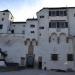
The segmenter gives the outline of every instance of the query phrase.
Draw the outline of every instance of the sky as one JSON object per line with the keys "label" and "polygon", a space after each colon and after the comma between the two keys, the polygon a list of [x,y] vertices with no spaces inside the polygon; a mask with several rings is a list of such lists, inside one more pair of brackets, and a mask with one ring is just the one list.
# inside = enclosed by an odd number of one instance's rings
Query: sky
{"label": "sky", "polygon": [[14,21],[26,21],[27,18],[34,18],[32,17],[36,18],[36,12],[37,12],[41,9],[45,7],[67,7],[65,6],[70,7],[75,7],[75,0],[0,0],[0,11],[7,9],[10,10],[14,17]]}

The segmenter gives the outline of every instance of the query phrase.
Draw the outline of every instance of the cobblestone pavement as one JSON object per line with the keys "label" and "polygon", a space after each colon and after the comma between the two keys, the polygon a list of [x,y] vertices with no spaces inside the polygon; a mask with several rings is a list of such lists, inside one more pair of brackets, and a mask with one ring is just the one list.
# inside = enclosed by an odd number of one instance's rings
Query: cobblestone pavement
{"label": "cobblestone pavement", "polygon": [[0,72],[0,75],[75,75],[75,72],[57,72],[49,71],[39,70],[27,69],[25,70],[19,71],[7,72]]}

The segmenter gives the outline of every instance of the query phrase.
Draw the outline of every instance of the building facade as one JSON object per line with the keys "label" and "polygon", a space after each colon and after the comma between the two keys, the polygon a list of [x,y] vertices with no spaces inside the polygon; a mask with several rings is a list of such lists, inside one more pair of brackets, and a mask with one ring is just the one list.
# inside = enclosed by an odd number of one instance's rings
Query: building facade
{"label": "building facade", "polygon": [[6,61],[11,62],[15,62],[19,63],[19,65],[23,66],[32,67],[37,65],[37,67],[44,69],[44,68],[51,69],[60,69],[64,70],[71,69],[75,70],[75,50],[74,52],[75,46],[75,37],[74,39],[75,33],[75,7],[60,7],[58,8],[44,8],[37,12],[37,18],[27,19],[26,22],[14,22],[14,19],[10,11],[8,10],[0,11],[0,47],[3,51],[7,51],[8,57],[7,55]]}

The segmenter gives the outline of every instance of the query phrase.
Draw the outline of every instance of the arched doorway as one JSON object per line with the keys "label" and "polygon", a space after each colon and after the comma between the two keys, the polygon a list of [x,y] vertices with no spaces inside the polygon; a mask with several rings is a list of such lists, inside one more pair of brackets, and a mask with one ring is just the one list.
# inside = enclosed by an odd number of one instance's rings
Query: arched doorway
{"label": "arched doorway", "polygon": [[41,69],[42,69],[42,56],[39,56],[38,59],[38,68]]}
{"label": "arched doorway", "polygon": [[26,67],[29,68],[33,68],[34,66],[35,58],[35,54],[33,53],[34,51],[34,47],[32,43],[32,41],[30,41],[30,43],[28,47],[28,54],[26,56]]}

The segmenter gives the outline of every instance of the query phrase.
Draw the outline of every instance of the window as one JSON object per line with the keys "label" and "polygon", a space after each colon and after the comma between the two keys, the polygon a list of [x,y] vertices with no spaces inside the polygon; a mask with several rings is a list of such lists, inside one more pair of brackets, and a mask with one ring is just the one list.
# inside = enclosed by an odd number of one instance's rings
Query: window
{"label": "window", "polygon": [[31,31],[31,33],[34,33],[34,31]]}
{"label": "window", "polygon": [[49,44],[51,41],[51,37],[49,37]]}
{"label": "window", "polygon": [[67,11],[64,11],[64,16],[67,16]]}
{"label": "window", "polygon": [[51,60],[56,61],[58,60],[58,54],[51,54]]}
{"label": "window", "polygon": [[4,21],[4,18],[2,18],[2,21]]}
{"label": "window", "polygon": [[40,18],[44,18],[44,16],[40,16]]}
{"label": "window", "polygon": [[59,11],[56,11],[56,15],[59,16]]}
{"label": "window", "polygon": [[73,61],[74,60],[73,55],[74,54],[67,54],[67,61]]}
{"label": "window", "polygon": [[68,28],[68,22],[55,21],[56,22],[49,22],[49,28]]}
{"label": "window", "polygon": [[56,16],[56,11],[51,11],[51,16]]}
{"label": "window", "polygon": [[42,27],[39,27],[39,29],[44,29],[43,25]]}
{"label": "window", "polygon": [[22,34],[25,34],[25,31],[22,31]]}
{"label": "window", "polygon": [[70,42],[69,41],[69,37],[66,38],[66,43]]}
{"label": "window", "polygon": [[30,27],[34,28],[36,26],[34,25],[30,25]]}
{"label": "window", "polygon": [[49,16],[51,16],[51,11],[49,11]]}
{"label": "window", "polygon": [[56,28],[56,22],[51,22],[51,26],[52,28]]}
{"label": "window", "polygon": [[68,28],[68,22],[65,22],[65,28]]}
{"label": "window", "polygon": [[2,14],[5,15],[5,13]]}
{"label": "window", "polygon": [[66,11],[62,11],[56,10],[58,11],[49,11],[49,16],[67,16],[67,11],[65,10]]}
{"label": "window", "polygon": [[49,28],[51,28],[51,22],[49,22]]}
{"label": "window", "polygon": [[61,23],[57,22],[57,28],[60,28],[60,24]]}
{"label": "window", "polygon": [[60,11],[60,16],[64,16],[64,15],[63,11]]}
{"label": "window", "polygon": [[4,28],[3,27],[2,23],[1,25],[0,23],[0,29]]}
{"label": "window", "polygon": [[64,28],[64,22],[59,23],[61,24],[61,28]]}
{"label": "window", "polygon": [[14,34],[14,30],[11,30],[11,33]]}

